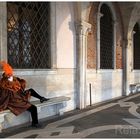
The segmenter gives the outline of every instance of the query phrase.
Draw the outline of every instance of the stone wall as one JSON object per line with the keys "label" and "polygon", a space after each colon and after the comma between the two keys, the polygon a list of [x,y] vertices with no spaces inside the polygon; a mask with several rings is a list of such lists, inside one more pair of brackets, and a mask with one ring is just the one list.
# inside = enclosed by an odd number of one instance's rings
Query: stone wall
{"label": "stone wall", "polygon": [[[107,100],[122,96],[122,70],[113,70],[115,71],[110,70],[106,70],[98,71],[98,72],[94,70],[88,70],[87,73],[87,84],[86,86],[87,90],[86,101],[86,105],[89,105],[90,103],[90,93],[91,91],[91,96],[92,104],[93,104]],[[90,87],[90,83],[91,85],[91,90]]]}
{"label": "stone wall", "polygon": [[[72,105],[68,106],[67,107],[66,111],[71,110],[73,110],[75,107],[75,100],[74,98],[76,93],[75,80],[75,70],[73,69],[56,69],[58,70],[42,71],[28,71],[30,70],[19,72],[21,71],[16,70],[14,71],[15,75],[25,79],[27,82],[27,90],[28,88],[32,88],[34,89],[42,96],[44,96],[48,98],[56,97],[61,96],[66,96],[71,97],[71,101],[69,103]],[[37,100],[35,98],[31,98],[31,102],[33,100]]]}

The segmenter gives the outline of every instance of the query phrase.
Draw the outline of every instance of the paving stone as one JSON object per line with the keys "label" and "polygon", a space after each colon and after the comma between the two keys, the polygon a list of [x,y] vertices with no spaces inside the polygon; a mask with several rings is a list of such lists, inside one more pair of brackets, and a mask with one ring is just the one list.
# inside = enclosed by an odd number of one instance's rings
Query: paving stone
{"label": "paving stone", "polygon": [[22,127],[19,129],[10,130],[6,130],[2,133],[0,135],[1,138],[140,138],[140,104],[140,93],[136,94],[134,94],[124,98],[116,100],[112,100],[112,101],[95,106],[92,106],[82,110],[76,110],[69,112],[62,116],[51,119],[52,120],[43,121],[43,127],[40,129],[34,129],[27,127]]}

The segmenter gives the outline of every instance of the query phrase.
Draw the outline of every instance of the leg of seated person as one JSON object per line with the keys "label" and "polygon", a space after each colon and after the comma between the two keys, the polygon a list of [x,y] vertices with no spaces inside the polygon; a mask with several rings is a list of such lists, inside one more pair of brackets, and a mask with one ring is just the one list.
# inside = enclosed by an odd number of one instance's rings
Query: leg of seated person
{"label": "leg of seated person", "polygon": [[29,88],[29,90],[31,94],[31,96],[35,97],[39,99],[40,99],[40,101],[41,103],[45,101],[50,100],[46,98],[39,95],[35,90],[31,88],[30,90]]}
{"label": "leg of seated person", "polygon": [[29,111],[31,113],[32,121],[32,126],[34,127],[38,127],[39,125],[38,120],[37,107],[34,105],[30,105],[32,106],[28,108],[27,111]]}

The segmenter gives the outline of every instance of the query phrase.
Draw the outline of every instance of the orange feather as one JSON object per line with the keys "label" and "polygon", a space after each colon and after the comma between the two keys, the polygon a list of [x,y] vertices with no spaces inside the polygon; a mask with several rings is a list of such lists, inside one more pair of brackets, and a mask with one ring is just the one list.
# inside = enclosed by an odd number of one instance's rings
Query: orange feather
{"label": "orange feather", "polygon": [[11,66],[7,63],[5,61],[1,61],[0,63],[2,66],[2,68],[5,74],[9,76],[13,75],[13,70]]}

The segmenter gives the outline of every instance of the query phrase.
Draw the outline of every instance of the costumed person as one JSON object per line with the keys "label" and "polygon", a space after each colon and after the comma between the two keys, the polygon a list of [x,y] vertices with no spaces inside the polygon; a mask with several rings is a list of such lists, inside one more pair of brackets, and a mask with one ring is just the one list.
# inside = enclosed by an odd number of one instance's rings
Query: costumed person
{"label": "costumed person", "polygon": [[38,121],[37,107],[29,102],[30,97],[32,96],[37,98],[41,100],[40,101],[41,103],[45,101],[50,100],[46,98],[39,95],[35,90],[31,88],[32,89],[25,90],[26,86],[26,81],[17,77],[13,76],[13,70],[11,66],[7,63],[5,61],[1,61],[0,64],[1,65],[4,72],[0,81],[0,111],[2,111],[6,109],[8,109],[17,116],[18,115],[27,110],[28,111],[31,113],[32,121],[32,127],[40,127],[40,125]]}

